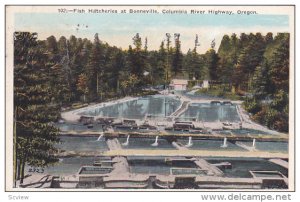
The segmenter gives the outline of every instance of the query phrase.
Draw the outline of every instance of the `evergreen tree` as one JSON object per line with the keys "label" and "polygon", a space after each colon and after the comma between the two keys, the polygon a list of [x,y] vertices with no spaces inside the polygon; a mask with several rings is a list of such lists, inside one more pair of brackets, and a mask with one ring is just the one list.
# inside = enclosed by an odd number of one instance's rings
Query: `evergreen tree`
{"label": "evergreen tree", "polygon": [[14,162],[15,179],[20,179],[20,183],[23,183],[25,168],[26,163],[31,166],[44,167],[57,161],[54,155],[56,151],[54,143],[58,142],[58,130],[51,123],[59,118],[58,106],[51,102],[53,95],[53,90],[49,84],[49,70],[44,63],[47,59],[44,48],[37,44],[37,33],[21,32],[15,32],[14,37],[14,114],[15,126],[14,142],[15,164]]}
{"label": "evergreen tree", "polygon": [[58,49],[60,55],[65,55],[66,53],[66,47],[67,41],[66,37],[62,36],[61,36],[58,41],[57,43]]}
{"label": "evergreen tree", "polygon": [[278,41],[278,45],[274,50],[273,54],[270,60],[270,75],[272,83],[276,89],[281,90],[281,89],[286,92],[289,92],[289,34],[282,33],[284,34],[279,34],[275,40]]}
{"label": "evergreen tree", "polygon": [[156,77],[161,77],[162,83],[162,84],[167,85],[169,81],[168,80],[169,74],[170,76],[170,71],[168,65],[168,51],[165,47],[165,45],[164,41],[162,41],[158,52],[157,55],[157,60],[158,76]]}
{"label": "evergreen tree", "polygon": [[53,54],[57,54],[58,52],[58,47],[56,39],[54,36],[51,36],[47,38],[46,41],[47,51],[51,52]]}
{"label": "evergreen tree", "polygon": [[[89,53],[88,63],[86,67],[86,73],[85,73],[88,79],[88,96],[89,100],[93,100],[98,99],[99,93],[101,96],[103,92],[101,91],[100,93],[100,85],[98,84],[102,83],[104,67],[104,51],[98,36],[98,34],[95,34],[94,41],[92,48],[90,55]],[[102,95],[101,97],[100,99],[102,100]]]}
{"label": "evergreen tree", "polygon": [[118,95],[120,91],[120,83],[122,72],[125,71],[125,63],[126,65],[125,57],[124,53],[120,50],[118,50],[115,54],[112,61],[112,72],[111,77],[113,85],[115,88]]}
{"label": "evergreen tree", "polygon": [[217,67],[219,58],[217,54],[214,49],[211,49],[205,53],[205,67],[206,67],[208,71],[208,76],[207,74],[206,79],[209,78],[211,80],[216,80],[218,79],[217,74]]}
{"label": "evergreen tree", "polygon": [[266,34],[268,35],[265,36],[265,40],[266,44],[267,45],[271,44],[273,41],[273,33],[270,32]]}
{"label": "evergreen tree", "polygon": [[[55,92],[53,97],[52,102],[58,103],[61,105],[70,103],[72,92],[71,85],[72,81],[71,77],[72,78],[70,66],[69,64],[70,62],[67,49],[67,41],[65,41],[66,43],[64,49],[65,51],[59,53],[58,45],[54,36],[49,36],[46,41],[45,50],[47,57],[45,61],[47,61],[46,64],[47,69],[51,69],[49,71],[50,78],[49,79],[50,84]],[[60,44],[60,48],[64,45]],[[39,47],[42,47],[42,43],[41,46]]]}
{"label": "evergreen tree", "polygon": [[183,55],[181,51],[181,46],[180,35],[181,34],[178,33],[174,34],[175,41],[175,45],[173,54],[172,63],[172,70],[175,77],[182,77],[183,75],[183,68],[182,64],[183,60]]}
{"label": "evergreen tree", "polygon": [[267,91],[269,84],[270,86],[269,77],[269,71],[267,61],[263,61],[265,62],[261,65],[263,66],[257,66],[253,75],[252,82],[253,82],[252,89],[253,87],[253,92],[255,99],[261,100],[267,97],[268,92]]}
{"label": "evergreen tree", "polygon": [[145,53],[142,49],[142,40],[138,32],[133,38],[132,41],[133,39],[134,48],[131,47],[133,46],[129,46],[129,48],[127,56],[127,69],[131,72],[129,73],[133,78],[137,78],[138,81],[137,82],[133,91],[138,90],[135,88],[139,88],[142,87],[145,83],[143,76],[144,78],[144,73],[146,69],[147,64],[146,63],[146,57]]}
{"label": "evergreen tree", "polygon": [[166,33],[166,39],[167,37],[166,42],[166,65],[165,78],[165,82],[166,84],[170,82],[171,76],[172,75],[171,70],[171,58],[172,52],[171,41],[171,37],[170,33]]}
{"label": "evergreen tree", "polygon": [[239,74],[235,75],[236,79],[238,76],[241,79],[239,83],[236,83],[238,87],[242,87],[243,90],[248,90],[252,88],[252,83],[250,82],[254,72],[257,66],[262,62],[263,58],[263,54],[265,50],[265,41],[261,34],[259,32],[255,35],[251,33],[248,37],[244,36],[245,40],[242,40],[242,35],[241,38],[241,44],[243,44],[243,47],[239,55],[237,67],[239,68]]}
{"label": "evergreen tree", "polygon": [[77,87],[78,91],[82,93],[83,95],[83,101],[86,102],[86,96],[88,93],[88,80],[86,75],[84,74],[80,74],[78,78]]}
{"label": "evergreen tree", "polygon": [[271,106],[274,110],[278,112],[277,118],[274,121],[272,127],[278,130],[284,131],[288,132],[289,108],[289,33],[278,34],[276,41],[279,41],[277,47],[276,47],[270,60],[270,78],[272,85],[275,90]]}
{"label": "evergreen tree", "polygon": [[[253,118],[263,124],[273,129],[286,132],[288,131],[289,103],[289,34],[283,33],[278,34],[273,40],[273,35],[269,33],[264,38],[266,46],[263,56],[263,61],[256,68],[251,80],[253,84],[251,87],[255,99],[246,104],[246,107],[254,108],[250,106],[259,106],[255,112]],[[269,102],[263,102],[267,100]]]}
{"label": "evergreen tree", "polygon": [[192,70],[194,75],[193,78],[196,78],[194,79],[199,80],[201,77],[201,73],[204,63],[203,65],[203,61],[200,56],[197,52],[195,48],[192,53]]}
{"label": "evergreen tree", "polygon": [[133,43],[135,47],[134,46],[133,53],[134,53],[133,56],[134,60],[132,62],[133,66],[132,67],[132,74],[136,75],[139,79],[142,79],[145,68],[145,62],[146,58],[144,53],[142,49],[142,40],[138,33],[133,37]]}
{"label": "evergreen tree", "polygon": [[231,51],[233,47],[231,44],[231,40],[228,35],[224,35],[222,39],[221,43],[218,50],[218,55],[220,59],[219,62],[217,69],[217,76],[223,83],[227,83],[231,82],[232,77],[232,69],[234,64],[231,61]]}
{"label": "evergreen tree", "polygon": [[186,69],[188,73],[188,77],[189,79],[193,79],[194,75],[195,76],[193,60],[193,55],[191,50],[190,48],[187,52],[187,53],[184,57],[183,61],[183,65],[184,69]]}

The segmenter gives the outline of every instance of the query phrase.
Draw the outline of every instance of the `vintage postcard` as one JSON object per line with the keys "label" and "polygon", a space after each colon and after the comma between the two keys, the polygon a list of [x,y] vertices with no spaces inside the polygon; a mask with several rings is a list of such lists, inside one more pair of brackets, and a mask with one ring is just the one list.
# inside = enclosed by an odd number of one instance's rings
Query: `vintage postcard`
{"label": "vintage postcard", "polygon": [[28,6],[6,5],[6,187],[7,191],[123,191],[142,190],[146,191],[207,190],[294,191],[295,182],[294,147],[294,14],[294,6],[275,5],[265,6],[166,6],[92,6]]}

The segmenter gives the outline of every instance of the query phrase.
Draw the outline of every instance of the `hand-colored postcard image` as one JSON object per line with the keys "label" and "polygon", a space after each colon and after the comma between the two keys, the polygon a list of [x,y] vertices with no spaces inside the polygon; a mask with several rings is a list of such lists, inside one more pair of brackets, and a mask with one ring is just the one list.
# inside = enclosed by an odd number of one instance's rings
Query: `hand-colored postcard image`
{"label": "hand-colored postcard image", "polygon": [[7,6],[6,11],[6,191],[148,191],[209,190],[294,191],[294,10],[294,6],[153,6]]}

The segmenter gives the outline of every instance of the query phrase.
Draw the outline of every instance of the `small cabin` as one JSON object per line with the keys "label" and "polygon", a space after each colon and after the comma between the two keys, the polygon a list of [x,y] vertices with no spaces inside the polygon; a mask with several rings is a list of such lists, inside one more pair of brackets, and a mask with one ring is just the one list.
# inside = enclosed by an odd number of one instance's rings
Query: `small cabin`
{"label": "small cabin", "polygon": [[187,90],[188,82],[188,80],[184,79],[172,79],[170,85],[169,85],[171,90],[176,90],[180,91]]}

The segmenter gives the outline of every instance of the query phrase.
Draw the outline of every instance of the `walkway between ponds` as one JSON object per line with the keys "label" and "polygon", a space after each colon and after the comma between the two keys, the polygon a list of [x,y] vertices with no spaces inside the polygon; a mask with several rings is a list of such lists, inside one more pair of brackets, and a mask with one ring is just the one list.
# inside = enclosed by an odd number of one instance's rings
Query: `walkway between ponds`
{"label": "walkway between ponds", "polygon": [[125,175],[126,177],[129,173],[129,165],[127,159],[124,157],[115,157],[112,159],[115,163],[113,164],[113,168],[114,168],[110,174],[109,172],[109,176],[114,176],[119,177],[121,175]]}
{"label": "walkway between ponds", "polygon": [[288,169],[289,165],[288,167],[289,163],[287,161],[280,159],[270,159],[269,161],[276,164],[281,166],[287,169]]}
{"label": "walkway between ponds", "polygon": [[111,150],[122,150],[122,147],[120,143],[117,138],[115,138],[107,140],[107,145],[110,151]]}
{"label": "walkway between ponds", "polygon": [[245,144],[242,142],[236,142],[235,144],[240,147],[246,150],[251,151],[256,151],[256,148],[252,146],[249,146]]}
{"label": "walkway between ponds", "polygon": [[189,101],[183,101],[183,102],[179,109],[174,112],[171,116],[173,117],[177,117],[178,116],[185,111],[188,107]]}
{"label": "walkway between ponds", "polygon": [[113,150],[107,151],[102,154],[105,156],[159,156],[168,157],[172,156],[197,157],[217,157],[240,158],[268,158],[266,159],[275,158],[282,158],[284,159],[289,157],[287,153],[276,152],[256,151],[226,151],[222,150],[218,151],[210,150],[174,150],[165,150],[161,149],[161,150],[138,149],[123,149],[121,150]]}
{"label": "walkway between ponds", "polygon": [[188,148],[184,147],[184,146],[177,142],[172,142],[172,144],[176,149],[181,150],[188,150]]}
{"label": "walkway between ponds", "polygon": [[213,165],[208,163],[207,161],[203,159],[197,158],[198,159],[193,162],[201,169],[206,170],[208,171],[208,175],[219,176],[223,176],[224,173],[217,167]]}

